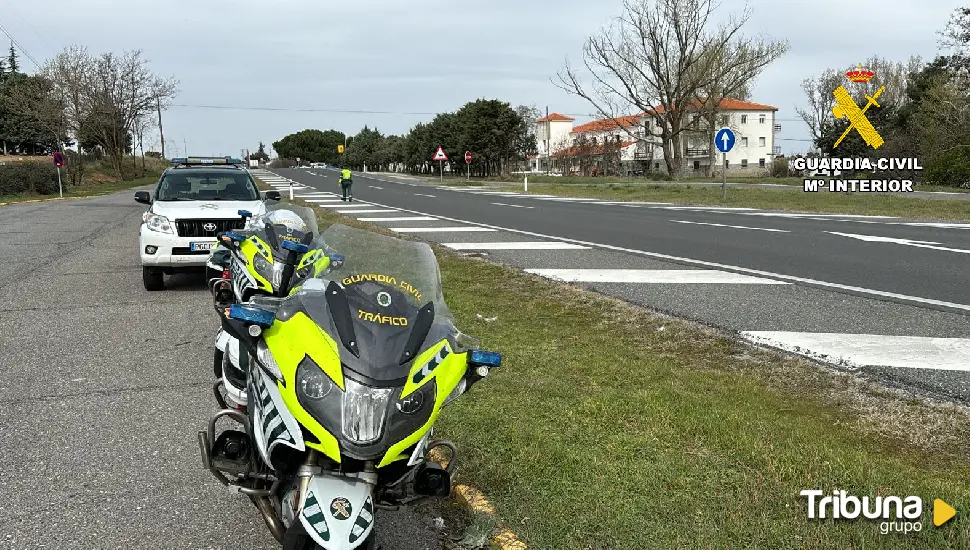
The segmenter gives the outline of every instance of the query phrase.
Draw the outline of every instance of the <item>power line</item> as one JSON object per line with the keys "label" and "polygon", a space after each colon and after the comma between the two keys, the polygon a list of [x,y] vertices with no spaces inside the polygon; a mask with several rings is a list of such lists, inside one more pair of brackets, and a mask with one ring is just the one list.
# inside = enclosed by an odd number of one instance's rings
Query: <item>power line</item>
{"label": "power line", "polygon": [[22,54],[30,60],[39,71],[41,66],[37,62],[17,41],[1,24],[0,26],[0,30],[6,35]]}

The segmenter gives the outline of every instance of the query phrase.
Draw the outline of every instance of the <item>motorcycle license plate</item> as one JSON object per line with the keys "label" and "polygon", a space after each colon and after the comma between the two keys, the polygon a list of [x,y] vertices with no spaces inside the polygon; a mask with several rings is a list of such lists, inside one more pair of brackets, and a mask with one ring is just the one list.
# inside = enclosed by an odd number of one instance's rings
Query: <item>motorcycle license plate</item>
{"label": "motorcycle license plate", "polygon": [[211,251],[212,247],[213,247],[218,243],[214,242],[190,242],[190,251]]}

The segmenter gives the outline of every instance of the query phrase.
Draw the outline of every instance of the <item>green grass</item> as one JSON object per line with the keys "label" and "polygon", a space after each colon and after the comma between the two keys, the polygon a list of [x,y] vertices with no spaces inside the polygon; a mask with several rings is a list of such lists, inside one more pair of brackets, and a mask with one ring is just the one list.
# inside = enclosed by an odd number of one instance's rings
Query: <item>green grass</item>
{"label": "green grass", "polygon": [[[128,181],[119,181],[100,183],[91,183],[80,186],[64,185],[64,199],[73,198],[87,197],[105,194],[141,186],[154,184],[158,180],[158,176],[150,176]],[[22,202],[40,200],[49,200],[59,198],[59,194],[45,195],[33,193],[22,193],[9,195],[0,195],[0,203],[12,204]]]}
{"label": "green grass", "polygon": [[790,211],[868,215],[884,215],[914,218],[964,220],[970,218],[970,201],[954,199],[929,199],[888,194],[853,194],[820,192],[814,193],[756,188],[727,188],[727,201],[722,201],[722,191],[720,187],[708,187],[665,185],[641,185],[635,186],[618,184],[605,186],[542,184],[533,187],[530,180],[530,192],[576,197],[584,197],[614,200],[665,202],[689,205],[740,207]]}
{"label": "green grass", "polygon": [[[716,333],[599,296],[435,247],[440,262],[445,294],[462,330],[482,339],[483,347],[504,353],[504,365],[446,411],[439,423],[440,435],[458,442],[460,479],[481,489],[516,533],[531,549],[764,548],[900,547],[967,548],[970,540],[970,417],[964,409],[928,404],[876,388],[854,377],[832,373],[807,362],[743,346]],[[925,502],[921,533],[880,536],[878,523],[866,519],[840,522],[808,520],[801,489],[844,490],[860,496],[919,494]],[[932,499],[938,497],[957,507],[959,515],[943,528],[932,527]],[[317,208],[322,227],[337,222],[386,233],[390,231]]]}

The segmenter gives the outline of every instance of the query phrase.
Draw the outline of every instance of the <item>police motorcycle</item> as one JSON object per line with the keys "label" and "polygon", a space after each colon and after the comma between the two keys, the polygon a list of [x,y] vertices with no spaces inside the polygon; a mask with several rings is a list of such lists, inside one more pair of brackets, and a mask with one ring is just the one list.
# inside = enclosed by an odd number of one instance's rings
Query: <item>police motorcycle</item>
{"label": "police motorcycle", "polygon": [[[236,246],[224,233],[208,259],[209,284],[218,313],[235,303],[248,302],[254,295],[283,296],[297,286],[296,282],[328,268],[331,264],[338,265],[344,257],[328,249],[315,249],[297,257],[300,261],[286,274],[290,252],[280,246],[284,241],[323,244],[316,237],[317,220],[312,208],[278,204],[267,207],[265,213],[254,217],[249,211],[239,210],[245,228],[235,233],[246,238]],[[217,402],[224,408],[244,409],[247,402],[245,373],[248,356],[241,352],[239,341],[221,328],[216,337],[213,365],[216,383],[213,389]]]}
{"label": "police motorcycle", "polygon": [[[460,332],[443,296],[438,263],[428,244],[406,241],[336,224],[318,237],[334,250],[353,250],[344,262],[300,281],[294,292],[255,296],[247,303],[234,303],[223,311],[222,328],[239,341],[249,358],[247,382],[250,399],[244,412],[228,408],[218,411],[198,437],[204,465],[223,483],[250,497],[272,534],[285,550],[320,548],[328,550],[374,549],[376,509],[396,509],[423,498],[448,496],[457,462],[457,449],[451,441],[433,439],[434,425],[442,409],[501,364],[501,354],[479,349],[479,342]],[[294,257],[307,252],[312,244],[286,240],[280,246]],[[432,449],[445,449],[449,457],[446,468],[429,459]],[[225,417],[240,425],[216,435],[216,422]],[[247,237],[230,233],[231,246],[240,246]]]}

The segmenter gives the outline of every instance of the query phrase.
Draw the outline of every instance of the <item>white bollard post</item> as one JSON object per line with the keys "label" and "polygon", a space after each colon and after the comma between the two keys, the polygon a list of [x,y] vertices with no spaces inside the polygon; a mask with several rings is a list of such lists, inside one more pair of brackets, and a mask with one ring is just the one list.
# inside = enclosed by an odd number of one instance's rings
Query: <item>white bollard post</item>
{"label": "white bollard post", "polygon": [[289,183],[289,197],[291,201],[294,199],[293,188],[293,182],[292,179]]}
{"label": "white bollard post", "polygon": [[528,178],[526,175],[524,178],[524,192],[528,193]]}

